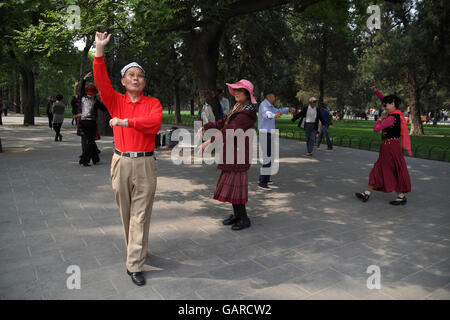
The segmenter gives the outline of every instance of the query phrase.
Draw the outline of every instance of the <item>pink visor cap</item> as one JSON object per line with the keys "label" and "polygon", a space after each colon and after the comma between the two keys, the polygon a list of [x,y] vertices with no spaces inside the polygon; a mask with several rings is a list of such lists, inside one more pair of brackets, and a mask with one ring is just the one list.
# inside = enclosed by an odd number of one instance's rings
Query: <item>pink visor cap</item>
{"label": "pink visor cap", "polygon": [[226,84],[228,87],[229,93],[233,96],[235,95],[233,89],[236,89],[241,88],[245,89],[250,93],[251,101],[252,104],[256,104],[257,102],[253,95],[253,88],[254,88],[253,84],[249,81],[245,79],[241,79],[241,80],[233,84],[227,83]]}

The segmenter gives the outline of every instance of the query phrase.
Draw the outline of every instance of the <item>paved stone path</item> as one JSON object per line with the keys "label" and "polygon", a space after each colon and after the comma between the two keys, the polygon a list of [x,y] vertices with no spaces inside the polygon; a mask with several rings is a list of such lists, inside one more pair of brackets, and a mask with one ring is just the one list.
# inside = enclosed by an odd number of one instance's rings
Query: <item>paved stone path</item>
{"label": "paved stone path", "polygon": [[[219,173],[214,165],[174,165],[167,150],[158,152],[158,188],[151,222],[146,287],[135,287],[125,269],[125,251],[121,222],[112,191],[109,174],[112,151],[112,137],[102,137],[98,144],[102,151],[100,164],[86,168],[79,166],[80,140],[67,118],[62,129],[63,142],[55,142],[44,118],[36,118],[37,127],[22,127],[22,117],[12,114],[3,118],[0,135],[5,153],[0,154],[0,299],[450,299],[450,197],[450,163],[411,158],[407,158],[413,186],[406,206],[394,207],[388,204],[395,194],[374,193],[368,203],[361,203],[354,196],[354,192],[364,190],[369,173],[378,153],[337,147],[332,152],[315,150],[313,158],[305,156],[305,142],[281,139],[280,158],[280,171],[274,178],[274,191],[266,192],[256,188],[260,165],[253,165],[249,172],[249,195],[248,210],[252,223],[251,228],[236,232],[220,223],[231,211],[231,205],[219,203],[211,198]],[[67,290],[67,267],[78,265],[81,271],[81,289]],[[372,265],[379,266],[381,275],[381,289],[367,289],[367,268]]]}

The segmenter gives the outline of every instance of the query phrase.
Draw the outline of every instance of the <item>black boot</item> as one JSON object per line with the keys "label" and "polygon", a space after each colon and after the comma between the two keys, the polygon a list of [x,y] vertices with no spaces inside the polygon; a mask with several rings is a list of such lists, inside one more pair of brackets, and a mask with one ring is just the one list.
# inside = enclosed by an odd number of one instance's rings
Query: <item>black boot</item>
{"label": "black boot", "polygon": [[235,223],[239,220],[239,214],[237,209],[237,205],[233,204],[233,213],[235,213],[231,215],[226,219],[222,221],[223,225],[231,225]]}
{"label": "black boot", "polygon": [[231,229],[236,231],[239,230],[250,227],[251,223],[250,224],[250,219],[248,218],[245,206],[245,204],[239,204],[241,205],[237,205],[237,209],[239,220],[233,224],[232,228]]}

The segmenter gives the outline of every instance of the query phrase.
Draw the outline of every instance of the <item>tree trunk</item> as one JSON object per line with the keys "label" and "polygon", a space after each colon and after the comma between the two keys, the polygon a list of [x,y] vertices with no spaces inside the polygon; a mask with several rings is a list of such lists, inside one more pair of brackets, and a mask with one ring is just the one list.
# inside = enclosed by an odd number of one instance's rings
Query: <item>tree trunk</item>
{"label": "tree trunk", "polygon": [[408,87],[410,104],[409,106],[410,108],[411,124],[410,135],[424,135],[423,124],[421,120],[420,96],[420,92],[417,86],[414,72],[409,72],[406,79]]}
{"label": "tree trunk", "polygon": [[98,131],[100,136],[113,136],[113,132],[111,127],[109,125],[109,121],[111,118],[108,111],[104,112],[100,109],[98,109],[97,120],[97,125]]}
{"label": "tree trunk", "polygon": [[[39,103],[40,104],[39,98],[39,94],[36,86],[34,86],[35,99],[34,100],[34,116],[40,117]],[[38,69],[37,66],[33,71],[34,81],[36,84],[36,82],[38,78]]]}
{"label": "tree trunk", "polygon": [[174,88],[175,98],[174,96],[175,102],[175,123],[179,125],[182,121],[181,120],[181,112],[180,93],[179,86],[180,80],[177,76],[174,80]]}
{"label": "tree trunk", "polygon": [[84,76],[86,73],[85,71],[87,63],[89,51],[94,42],[94,37],[92,36],[87,36],[86,39],[86,45],[84,49],[83,50],[81,62],[80,67],[80,74],[79,78],[81,82],[81,80]]}
{"label": "tree trunk", "polygon": [[216,91],[217,71],[217,67],[219,52],[219,44],[223,33],[224,25],[222,24],[212,24],[197,34],[193,32],[187,37],[186,41],[192,54],[191,59],[194,65],[194,70],[198,82],[197,86],[199,90],[200,103],[202,104],[206,101],[212,108],[217,121],[219,118],[219,103],[217,98],[212,94]]}
{"label": "tree trunk", "polygon": [[190,112],[191,116],[194,116],[194,101],[192,98],[190,101]]}
{"label": "tree trunk", "polygon": [[322,106],[324,101],[324,83],[327,70],[327,48],[328,42],[327,35],[327,31],[328,30],[324,29],[322,37],[322,44],[321,59],[320,63],[319,80],[319,96],[318,107]]}
{"label": "tree trunk", "polygon": [[35,124],[34,119],[35,90],[34,87],[35,87],[33,71],[29,68],[25,68],[20,71],[22,78],[22,89],[23,97],[22,104],[24,116],[24,120],[23,124],[26,126]]}
{"label": "tree trunk", "polygon": [[14,86],[14,97],[13,99],[17,106],[17,110],[14,110],[14,112],[21,113],[22,111],[20,107],[20,102],[21,104],[20,97],[20,82],[19,77],[20,76],[16,75]]}

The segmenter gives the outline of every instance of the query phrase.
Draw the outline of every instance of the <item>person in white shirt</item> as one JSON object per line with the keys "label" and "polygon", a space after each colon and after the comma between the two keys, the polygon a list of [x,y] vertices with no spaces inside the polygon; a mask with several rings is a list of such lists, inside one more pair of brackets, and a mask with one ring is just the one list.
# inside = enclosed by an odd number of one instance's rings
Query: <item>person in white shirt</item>
{"label": "person in white shirt", "polygon": [[319,120],[324,124],[321,113],[317,110],[316,106],[318,99],[312,96],[309,100],[309,105],[303,109],[293,117],[291,121],[294,122],[301,117],[298,127],[304,128],[306,136],[307,156],[312,156],[313,149],[314,147],[316,134],[318,130],[319,124]]}
{"label": "person in white shirt", "polygon": [[[275,119],[280,117],[282,114],[293,113],[295,112],[295,108],[277,108],[273,105],[277,99],[277,95],[273,88],[268,87],[264,91],[264,99],[259,106],[258,117],[258,128],[260,136],[260,142],[262,150],[264,150],[264,155],[271,159],[272,156],[271,151],[272,148],[271,143],[271,135],[275,133],[276,128],[275,123]],[[268,175],[266,170],[261,169],[261,173],[259,177],[258,187],[265,190],[270,190],[268,184],[273,182],[270,179],[272,175]],[[271,168],[271,161],[264,160],[263,168]],[[261,174],[264,170],[267,174]]]}

